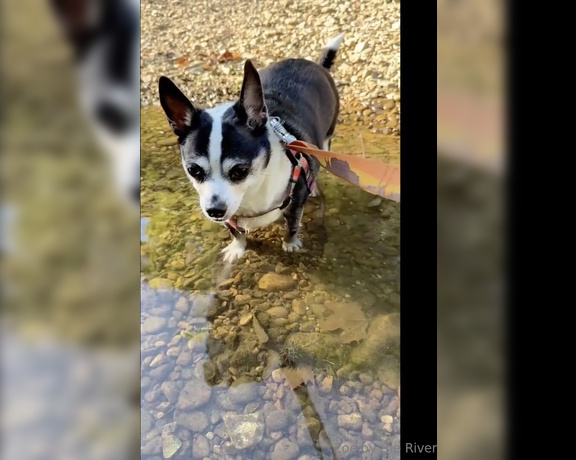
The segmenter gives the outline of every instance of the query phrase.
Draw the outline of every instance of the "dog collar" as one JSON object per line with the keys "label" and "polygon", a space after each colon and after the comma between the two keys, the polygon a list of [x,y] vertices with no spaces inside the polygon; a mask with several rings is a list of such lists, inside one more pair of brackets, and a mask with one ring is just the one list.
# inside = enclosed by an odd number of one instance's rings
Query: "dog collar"
{"label": "dog collar", "polygon": [[[303,171],[305,176],[307,189],[309,193],[314,190],[315,180],[311,172],[309,162],[305,155],[285,147],[285,152],[292,165],[292,171],[283,202],[279,205],[265,212],[254,215],[244,216],[236,215],[224,222],[243,235],[247,231],[238,225],[238,219],[245,218],[254,218],[263,216],[277,210],[282,210],[289,206],[292,201],[295,186]],[[297,140],[283,126],[281,120],[277,117],[270,117],[270,123],[274,131],[284,144]]]}

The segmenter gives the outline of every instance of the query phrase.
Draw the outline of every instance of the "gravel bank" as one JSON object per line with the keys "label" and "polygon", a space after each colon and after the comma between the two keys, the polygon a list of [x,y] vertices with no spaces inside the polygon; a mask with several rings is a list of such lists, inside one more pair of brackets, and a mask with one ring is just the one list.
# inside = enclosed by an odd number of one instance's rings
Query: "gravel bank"
{"label": "gravel bank", "polygon": [[234,0],[184,2],[180,0],[143,0],[142,5],[141,89],[143,105],[158,104],[157,83],[158,77],[163,74],[171,77],[194,102],[202,106],[209,106],[235,98],[240,90],[244,60],[250,57],[259,68],[290,56],[316,60],[328,39],[344,32],[345,38],[333,71],[342,98],[341,122],[348,124],[361,124],[376,132],[388,134],[399,132],[400,20],[400,8],[398,2],[382,2],[378,0],[333,2],[325,0],[262,0],[258,1]]}

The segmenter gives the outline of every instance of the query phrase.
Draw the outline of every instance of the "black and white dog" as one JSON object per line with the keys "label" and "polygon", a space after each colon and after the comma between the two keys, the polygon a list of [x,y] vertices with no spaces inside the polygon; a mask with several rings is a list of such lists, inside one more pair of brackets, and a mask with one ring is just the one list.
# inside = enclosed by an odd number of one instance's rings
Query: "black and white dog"
{"label": "black and white dog", "polygon": [[114,178],[123,197],[127,197],[135,205],[139,204],[140,191],[140,0],[50,0],[64,33],[74,52],[77,71],[80,104],[100,145],[110,156],[114,171]]}
{"label": "black and white dog", "polygon": [[246,246],[246,232],[268,225],[284,217],[288,226],[283,241],[283,249],[289,252],[298,251],[302,246],[298,233],[305,203],[310,195],[317,193],[315,181],[320,166],[317,160],[309,156],[290,153],[273,127],[281,122],[286,131],[298,139],[328,149],[336,125],[339,109],[339,98],[335,83],[328,71],[331,67],[343,37],[339,35],[328,43],[318,63],[302,59],[289,59],[271,65],[258,72],[250,61],[246,61],[240,99],[208,110],[196,108],[169,78],[162,76],[159,81],[160,101],[174,132],[178,137],[183,167],[199,195],[202,212],[210,219],[227,226],[233,237],[232,243],[223,250],[225,260],[232,261],[243,256]]}

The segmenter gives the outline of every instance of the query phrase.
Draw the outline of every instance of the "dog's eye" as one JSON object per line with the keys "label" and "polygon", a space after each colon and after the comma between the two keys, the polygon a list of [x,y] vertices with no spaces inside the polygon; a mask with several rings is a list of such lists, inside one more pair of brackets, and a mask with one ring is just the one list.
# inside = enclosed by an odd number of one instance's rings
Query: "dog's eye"
{"label": "dog's eye", "polygon": [[237,165],[233,167],[232,167],[229,172],[228,174],[231,180],[236,181],[240,181],[244,179],[245,179],[249,172],[249,167],[245,165]]}
{"label": "dog's eye", "polygon": [[199,181],[202,181],[205,177],[205,173],[203,169],[199,166],[195,164],[193,164],[188,166],[187,170],[190,175],[191,176],[195,179]]}
{"label": "dog's eye", "polygon": [[111,104],[104,102],[97,106],[95,114],[97,119],[109,130],[115,134],[119,135],[128,130],[131,123],[130,118],[127,114],[117,107]]}

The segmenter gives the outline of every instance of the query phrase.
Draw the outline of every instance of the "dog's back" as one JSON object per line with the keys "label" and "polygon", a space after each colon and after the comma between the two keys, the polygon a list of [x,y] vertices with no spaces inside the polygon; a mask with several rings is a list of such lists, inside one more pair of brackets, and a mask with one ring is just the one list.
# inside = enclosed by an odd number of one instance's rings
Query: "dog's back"
{"label": "dog's back", "polygon": [[334,131],[339,111],[339,98],[335,83],[329,72],[342,39],[341,35],[327,43],[318,64],[304,59],[289,59],[270,65],[259,72],[262,83],[264,95],[268,110],[271,116],[276,116],[282,119],[286,128],[291,133],[299,139],[309,142],[322,147],[327,138],[331,137]]}

